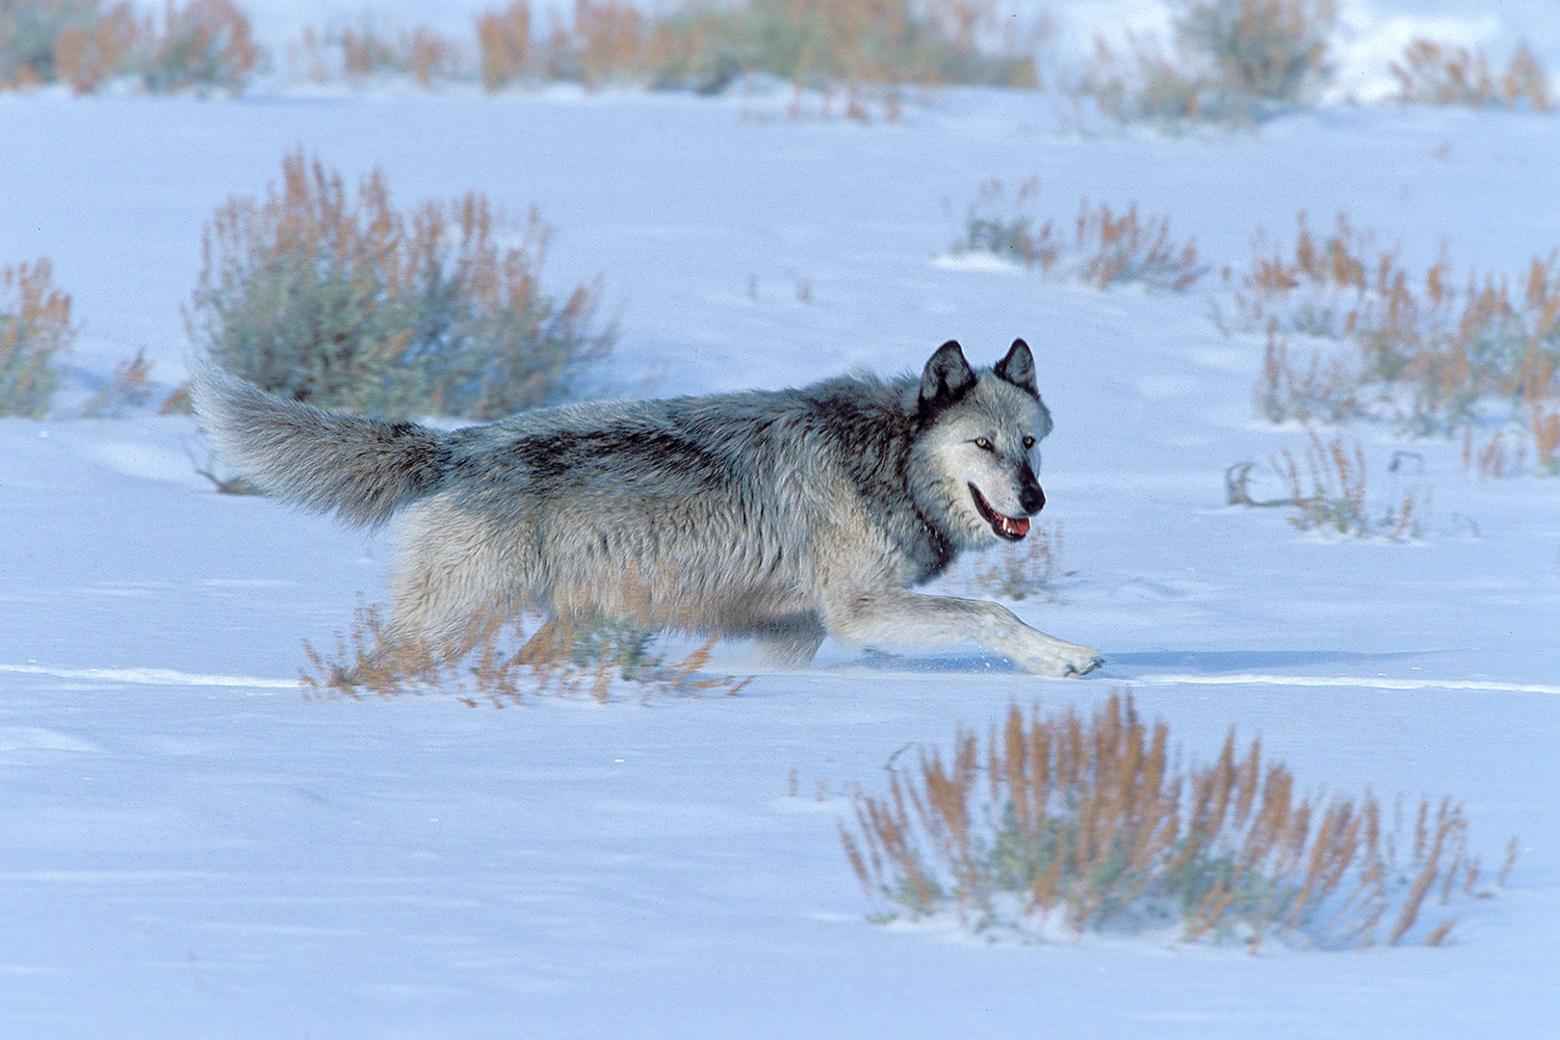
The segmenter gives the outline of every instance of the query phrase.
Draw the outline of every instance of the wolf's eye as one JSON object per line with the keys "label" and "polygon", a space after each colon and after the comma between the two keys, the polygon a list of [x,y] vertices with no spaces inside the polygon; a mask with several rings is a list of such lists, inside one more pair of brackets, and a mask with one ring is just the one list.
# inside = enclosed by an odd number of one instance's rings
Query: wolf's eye
{"label": "wolf's eye", "polygon": [[1023,446],[1026,450],[1032,448],[1036,442],[1034,437],[1026,435],[1022,440]]}
{"label": "wolf's eye", "polygon": [[992,442],[987,438],[981,437],[974,440],[975,445],[981,449],[989,451],[993,450]]}

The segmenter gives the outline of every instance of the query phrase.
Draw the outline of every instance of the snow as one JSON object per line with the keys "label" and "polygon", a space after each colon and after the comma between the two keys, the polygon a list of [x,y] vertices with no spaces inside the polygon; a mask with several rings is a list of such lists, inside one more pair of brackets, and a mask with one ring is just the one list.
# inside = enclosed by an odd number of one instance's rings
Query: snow
{"label": "snow", "polygon": [[[1452,442],[1399,442],[1383,427],[1357,427],[1382,498],[1401,482],[1435,489],[1427,539],[1412,545],[1303,538],[1275,511],[1223,506],[1224,466],[1301,448],[1302,434],[1255,422],[1249,403],[1261,338],[1225,339],[1209,319],[1217,278],[1184,295],[1112,290],[946,258],[963,205],[983,179],[1038,176],[1061,221],[1086,197],[1166,213],[1215,268],[1246,261],[1257,228],[1284,237],[1303,208],[1320,227],[1339,209],[1422,265],[1445,243],[1457,263],[1506,272],[1560,244],[1553,188],[1560,120],[1532,115],[1326,107],[1239,134],[1076,133],[1041,95],[949,90],[893,126],[752,120],[739,101],[554,92],[530,97],[257,95],[232,101],[0,96],[0,255],[49,255],[85,326],[55,418],[0,422],[0,1036],[47,1038],[836,1037],[1540,1037],[1560,1004],[1560,648],[1560,480],[1468,478]],[[480,188],[517,216],[534,202],[557,228],[548,277],[559,286],[601,274],[622,331],[603,389],[638,394],[794,384],[854,367],[903,371],[952,335],[987,363],[1017,334],[1033,343],[1057,431],[1045,444],[1046,515],[1066,527],[1062,602],[1013,605],[1042,629],[1104,648],[1107,668],[1083,681],[1036,681],[977,651],[883,657],[828,643],[813,669],[765,671],[743,643],[721,644],[709,669],[757,677],[739,696],[628,696],[607,705],[536,696],[507,711],[436,698],[305,700],[295,681],[303,638],[325,644],[383,590],[385,543],[259,499],[218,496],[189,466],[205,454],[187,417],[70,418],[115,364],[144,346],[165,386],[180,380],[189,348],[180,311],[196,281],[202,225],[227,196],[259,190],[296,145],[355,175],[381,164],[400,203]],[[1518,834],[1523,851],[1506,890],[1466,911],[1446,948],[1259,954],[1150,939],[1011,945],[944,928],[874,926],[835,837],[855,786],[881,791],[890,754],[996,720],[1010,703],[1090,707],[1123,687],[1194,757],[1214,753],[1232,724],[1312,788],[1461,799],[1487,862]],[[1528,7],[1441,4],[1421,14],[1501,18],[1504,33]],[[1423,472],[1399,479],[1384,463],[1400,447],[1423,455]]]}

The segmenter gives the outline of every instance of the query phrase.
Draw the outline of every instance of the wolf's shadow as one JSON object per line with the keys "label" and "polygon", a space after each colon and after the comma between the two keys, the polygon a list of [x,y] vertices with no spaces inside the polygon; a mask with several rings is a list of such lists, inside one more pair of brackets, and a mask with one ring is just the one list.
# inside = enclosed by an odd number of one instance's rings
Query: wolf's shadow
{"label": "wolf's shadow", "polygon": [[[1310,650],[1178,650],[1163,649],[1116,652],[1103,650],[1104,665],[1085,678],[1126,680],[1140,672],[1170,670],[1210,675],[1243,673],[1251,671],[1329,665],[1357,669],[1362,666],[1430,656],[1438,651],[1364,652],[1322,649]],[[880,670],[908,670],[933,673],[1021,673],[1013,664],[998,655],[976,652],[924,656],[895,654],[869,649],[845,664],[849,666]]]}

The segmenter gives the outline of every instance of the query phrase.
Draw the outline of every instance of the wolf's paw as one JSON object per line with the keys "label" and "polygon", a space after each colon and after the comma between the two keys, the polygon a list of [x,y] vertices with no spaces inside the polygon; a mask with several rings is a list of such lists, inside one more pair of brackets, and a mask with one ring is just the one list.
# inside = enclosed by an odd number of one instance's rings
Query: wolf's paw
{"label": "wolf's paw", "polygon": [[1098,650],[1077,644],[1058,643],[1016,661],[1019,665],[1032,674],[1053,678],[1060,678],[1082,676],[1097,669],[1104,661]]}

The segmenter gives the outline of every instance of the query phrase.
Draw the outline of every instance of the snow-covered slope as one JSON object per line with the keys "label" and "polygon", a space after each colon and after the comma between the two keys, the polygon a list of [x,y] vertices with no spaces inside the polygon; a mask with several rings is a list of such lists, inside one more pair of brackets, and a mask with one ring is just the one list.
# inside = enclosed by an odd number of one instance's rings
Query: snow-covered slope
{"label": "snow-covered slope", "polygon": [[[1062,602],[1016,605],[1042,628],[1104,648],[1108,667],[1085,681],[1040,682],[972,653],[882,660],[829,644],[814,670],[760,674],[738,697],[664,697],[605,705],[536,698],[517,710],[467,709],[450,700],[305,701],[294,682],[302,638],[325,641],[349,623],[355,595],[380,596],[384,545],[259,499],[215,496],[185,456],[204,452],[188,418],[0,420],[0,985],[0,1035],[23,1037],[1187,1037],[1540,1037],[1560,1000],[1560,696],[1560,481],[1465,478],[1453,443],[1414,443],[1436,501],[1424,543],[1328,542],[1297,536],[1277,513],[1224,507],[1222,469],[1301,442],[1250,417],[1261,343],[1218,333],[1207,293],[1157,295],[936,263],[980,180],[1037,176],[1063,220],[1085,196],[1166,213],[1215,266],[1247,260],[1252,233],[1343,210],[1422,263],[1445,242],[1459,262],[1505,271],[1560,244],[1560,119],[1329,108],[1241,134],[1079,136],[1060,130],[1046,96],[952,91],[896,126],[745,120],[741,102],[643,96],[196,101],[0,97],[0,260],[49,255],[85,326],[66,397],[79,397],[140,346],[175,383],[188,348],[179,315],[198,271],[200,229],[218,203],[276,178],[282,152],[299,144],[353,175],[380,164],[402,203],[480,188],[517,214],[534,202],[558,229],[549,269],[560,285],[600,273],[621,313],[621,342],[603,385],[630,394],[793,384],[858,365],[902,371],[952,335],[987,362],[1016,334],[1034,343],[1057,430],[1046,446],[1047,515],[1066,528]],[[1233,723],[1312,786],[1462,798],[1478,849],[1495,859],[1512,833],[1525,849],[1506,892],[1466,914],[1448,947],[1336,954],[1173,947],[1142,941],[993,947],[950,933],[873,927],[834,833],[855,784],[878,790],[896,748],[947,741],[956,722],[984,727],[1012,702],[1091,706],[1124,686],[1194,755],[1211,754]],[[747,646],[720,646],[711,669],[755,671]],[[1386,488],[1386,431],[1358,431]]]}

